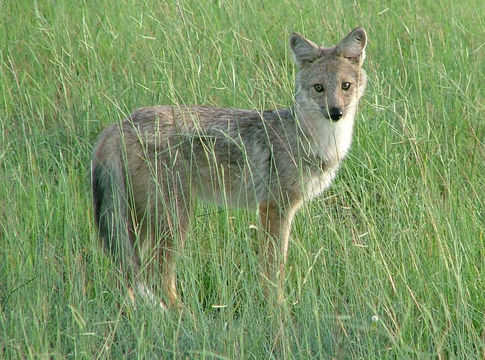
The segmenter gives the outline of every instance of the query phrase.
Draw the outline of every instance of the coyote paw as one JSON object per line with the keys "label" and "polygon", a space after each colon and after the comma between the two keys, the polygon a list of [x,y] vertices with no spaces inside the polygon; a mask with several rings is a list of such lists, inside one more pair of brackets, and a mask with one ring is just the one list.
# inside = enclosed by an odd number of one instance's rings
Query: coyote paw
{"label": "coyote paw", "polygon": [[159,306],[162,311],[166,311],[167,307],[165,303],[160,299],[149,289],[147,285],[141,282],[137,282],[135,285],[135,292],[131,286],[128,290],[128,297],[131,303],[136,306],[135,293],[140,297],[148,304],[155,307]]}

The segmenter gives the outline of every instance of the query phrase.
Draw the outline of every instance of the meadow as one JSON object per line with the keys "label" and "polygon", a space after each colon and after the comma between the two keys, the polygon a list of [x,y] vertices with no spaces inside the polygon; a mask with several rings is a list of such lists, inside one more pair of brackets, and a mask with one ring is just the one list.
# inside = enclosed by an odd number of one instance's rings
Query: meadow
{"label": "meadow", "polygon": [[[0,3],[0,358],[11,359],[403,359],[485,359],[485,2],[476,0],[370,1],[281,0],[235,2],[212,0],[188,1],[119,0],[93,1],[6,0]],[[91,150],[97,136],[108,124],[121,120],[138,107],[159,104],[189,104],[264,109],[287,107],[292,103],[295,70],[288,44],[288,34],[296,31],[321,44],[333,45],[358,24],[367,30],[369,41],[365,66],[370,82],[359,109],[352,149],[332,187],[298,213],[291,235],[284,304],[276,310],[264,300],[259,282],[256,237],[256,213],[198,204],[186,248],[179,254],[179,289],[186,307],[183,312],[167,311],[145,304],[131,305],[120,287],[117,267],[101,248],[93,219],[89,178]],[[277,347],[272,333],[275,327],[284,329]]]}

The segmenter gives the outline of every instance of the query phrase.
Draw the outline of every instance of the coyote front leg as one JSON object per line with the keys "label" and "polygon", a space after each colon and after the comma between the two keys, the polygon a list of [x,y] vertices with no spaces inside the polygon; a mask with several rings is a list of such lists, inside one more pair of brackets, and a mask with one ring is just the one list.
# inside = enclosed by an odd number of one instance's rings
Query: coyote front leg
{"label": "coyote front leg", "polygon": [[264,230],[264,235],[260,245],[260,251],[261,263],[263,267],[263,276],[269,284],[265,286],[265,295],[267,296],[274,291],[268,290],[268,286],[277,286],[277,302],[282,304],[284,293],[285,265],[287,256],[289,237],[291,226],[295,213],[301,205],[303,201],[298,201],[286,210],[277,204],[271,203],[264,203],[260,204],[259,209],[261,222]]}

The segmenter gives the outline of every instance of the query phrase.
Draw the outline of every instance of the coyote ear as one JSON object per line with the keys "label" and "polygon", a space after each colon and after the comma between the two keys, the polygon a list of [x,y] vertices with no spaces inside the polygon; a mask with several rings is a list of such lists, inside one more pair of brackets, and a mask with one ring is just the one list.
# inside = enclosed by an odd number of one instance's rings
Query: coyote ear
{"label": "coyote ear", "polygon": [[365,48],[367,44],[367,35],[364,29],[360,27],[358,27],[353,30],[337,45],[336,50],[338,55],[349,59],[354,61],[361,65],[363,64],[365,57]]}
{"label": "coyote ear", "polygon": [[300,68],[306,64],[312,62],[322,55],[319,47],[316,44],[297,33],[292,33],[290,37],[290,46],[292,50],[294,56],[294,60],[297,66]]}

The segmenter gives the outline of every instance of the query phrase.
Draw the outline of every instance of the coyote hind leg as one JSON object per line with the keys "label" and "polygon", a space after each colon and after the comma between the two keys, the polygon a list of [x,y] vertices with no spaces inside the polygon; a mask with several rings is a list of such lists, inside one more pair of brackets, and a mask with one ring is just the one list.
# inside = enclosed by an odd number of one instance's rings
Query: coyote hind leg
{"label": "coyote hind leg", "polygon": [[177,255],[183,248],[185,241],[186,234],[188,230],[192,213],[191,200],[191,192],[187,182],[184,182],[178,177],[166,177],[157,184],[156,206],[151,209],[149,228],[149,244],[150,248],[148,262],[149,260],[149,272],[160,286],[160,294],[168,306],[180,308],[182,304],[180,297],[177,290],[177,273],[176,269]]}

